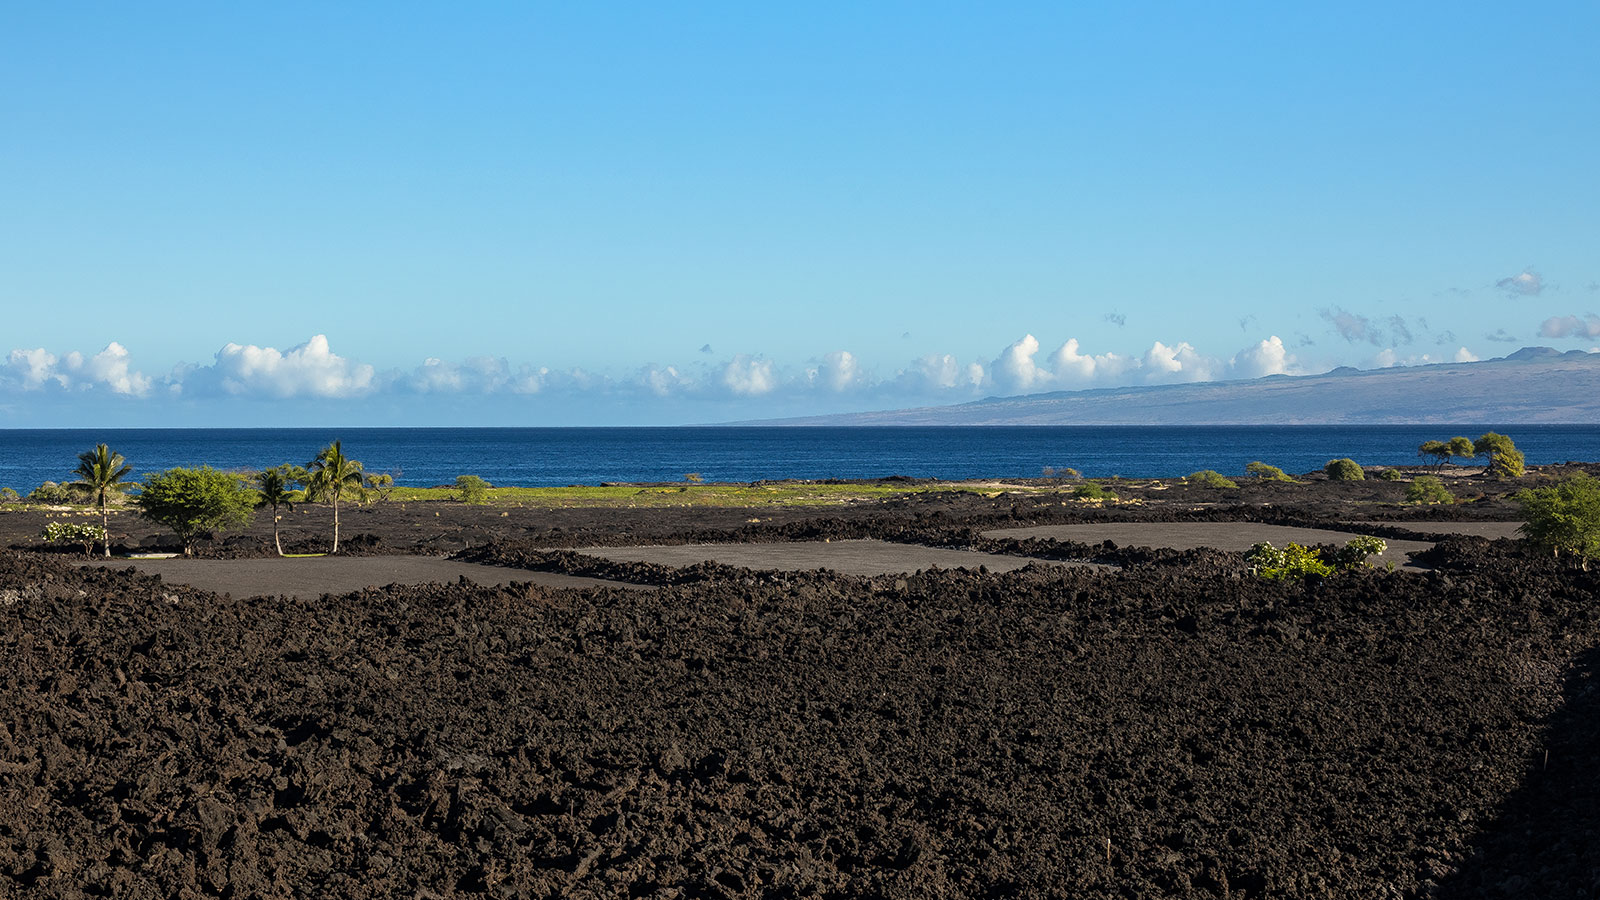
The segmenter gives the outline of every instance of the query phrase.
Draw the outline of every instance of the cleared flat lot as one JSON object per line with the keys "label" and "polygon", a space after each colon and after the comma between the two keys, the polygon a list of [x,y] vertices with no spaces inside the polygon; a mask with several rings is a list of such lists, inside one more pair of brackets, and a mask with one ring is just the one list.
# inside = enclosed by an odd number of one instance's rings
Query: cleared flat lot
{"label": "cleared flat lot", "polygon": [[[1109,540],[1119,545],[1179,549],[1211,548],[1243,552],[1262,540],[1280,547],[1291,542],[1303,545],[1322,544],[1342,545],[1356,535],[1347,532],[1250,523],[1105,523],[1054,525],[1003,529],[984,532],[985,537],[1020,539],[1034,538],[1094,544]],[[1391,562],[1400,567],[1408,567],[1408,554],[1433,547],[1431,542],[1385,539],[1388,547],[1385,553],[1372,560],[1379,565]]]}
{"label": "cleared flat lot", "polygon": [[1387,525],[1419,532],[1439,534],[1452,534],[1482,537],[1493,540],[1503,538],[1514,539],[1519,537],[1517,530],[1523,523],[1515,522],[1470,522],[1448,521],[1413,521],[1359,522],[1348,523],[1357,526],[1370,524],[1377,525]]}
{"label": "cleared flat lot", "polygon": [[150,559],[116,560],[95,564],[119,569],[132,565],[145,574],[159,575],[164,581],[237,596],[282,595],[304,598],[346,593],[393,584],[453,583],[462,578],[485,587],[519,582],[559,588],[617,587],[645,589],[645,586],[589,578],[459,562],[436,557],[414,556],[330,557],[274,558],[227,560],[185,559]]}
{"label": "cleared flat lot", "polygon": [[927,547],[874,540],[854,540],[775,543],[678,545],[590,548],[579,552],[618,561],[645,562],[670,566],[685,566],[707,561],[759,570],[801,571],[825,568],[843,574],[866,576],[910,573],[937,566],[944,569],[985,567],[994,572],[1012,571],[1033,562],[1054,565],[1093,566],[1089,563],[1054,562],[976,552]]}

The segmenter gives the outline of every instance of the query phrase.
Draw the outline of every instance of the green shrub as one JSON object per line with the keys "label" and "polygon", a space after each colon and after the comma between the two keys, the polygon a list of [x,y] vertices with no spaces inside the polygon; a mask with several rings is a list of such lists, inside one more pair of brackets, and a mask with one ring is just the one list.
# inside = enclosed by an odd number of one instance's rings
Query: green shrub
{"label": "green shrub", "polygon": [[1262,542],[1253,546],[1247,558],[1257,575],[1268,580],[1280,580],[1297,577],[1314,576],[1324,577],[1333,574],[1333,568],[1321,559],[1319,552],[1292,542],[1281,549],[1275,547],[1269,542]]}
{"label": "green shrub", "polygon": [[15,489],[8,487],[4,487],[0,489],[0,502],[14,502],[20,500],[20,495]]}
{"label": "green shrub", "polygon": [[1376,479],[1387,481],[1401,481],[1404,477],[1402,473],[1396,468],[1385,468],[1378,471],[1375,475]]}
{"label": "green shrub", "polygon": [[1329,561],[1337,571],[1350,571],[1368,566],[1368,557],[1384,553],[1387,549],[1387,543],[1380,538],[1369,536],[1358,536],[1350,540],[1341,548],[1332,551]]}
{"label": "green shrub", "polygon": [[146,518],[172,529],[183,543],[185,555],[191,555],[201,535],[208,532],[219,531],[246,524],[250,519],[256,497],[255,492],[247,489],[238,476],[205,466],[197,469],[175,468],[145,476],[139,496],[134,500]]}
{"label": "green shrub", "polygon": [[1452,504],[1457,500],[1446,488],[1441,480],[1437,477],[1424,475],[1416,478],[1407,488],[1405,497],[1407,502],[1421,504]]}
{"label": "green shrub", "polygon": [[1207,469],[1194,472],[1187,476],[1185,480],[1190,483],[1209,488],[1235,489],[1238,487],[1237,483],[1214,470]]}
{"label": "green shrub", "polygon": [[1512,497],[1520,504],[1526,521],[1518,530],[1531,543],[1550,550],[1558,557],[1562,551],[1578,556],[1587,570],[1587,559],[1600,555],[1600,481],[1581,473],[1550,486],[1520,491]]}
{"label": "green shrub", "polygon": [[1076,487],[1073,492],[1073,496],[1078,499],[1095,500],[1118,500],[1118,495],[1106,488],[1096,481],[1088,481]]}
{"label": "green shrub", "polygon": [[488,492],[491,486],[488,482],[476,475],[460,475],[456,480],[456,489],[461,502],[478,505],[487,503],[489,498]]}
{"label": "green shrub", "polygon": [[1252,461],[1246,465],[1245,470],[1247,474],[1264,481],[1292,482],[1291,478],[1280,468],[1260,461]]}
{"label": "green shrub", "polygon": [[71,489],[54,481],[45,481],[28,495],[28,500],[32,502],[56,505],[69,503],[72,499]]}
{"label": "green shrub", "polygon": [[53,522],[47,524],[42,534],[45,541],[52,543],[78,543],[82,545],[86,555],[91,554],[95,543],[104,541],[106,533],[101,525],[88,523]]}
{"label": "green shrub", "polygon": [[1324,469],[1328,478],[1333,481],[1359,481],[1364,480],[1364,474],[1361,466],[1351,459],[1347,458],[1329,460]]}
{"label": "green shrub", "polygon": [[1368,565],[1367,557],[1383,553],[1388,547],[1379,537],[1359,536],[1346,543],[1344,547],[1331,551],[1329,558],[1325,560],[1320,551],[1291,542],[1280,550],[1267,541],[1256,544],[1247,555],[1247,560],[1257,575],[1268,580],[1280,580],[1310,576],[1326,577],[1338,572],[1351,571]]}

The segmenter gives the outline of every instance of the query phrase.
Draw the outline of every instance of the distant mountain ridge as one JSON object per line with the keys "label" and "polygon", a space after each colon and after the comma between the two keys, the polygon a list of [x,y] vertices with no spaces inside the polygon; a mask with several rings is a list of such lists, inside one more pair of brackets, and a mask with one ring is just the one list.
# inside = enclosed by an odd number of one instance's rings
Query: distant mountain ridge
{"label": "distant mountain ridge", "polygon": [[1547,347],[1525,347],[1501,359],[1365,370],[1341,367],[1319,375],[1275,375],[1247,380],[1105,388],[984,399],[956,405],[772,420],[749,424],[778,425],[1176,425],[1480,423],[1593,423],[1600,420],[1600,354],[1576,350],[1563,352]]}

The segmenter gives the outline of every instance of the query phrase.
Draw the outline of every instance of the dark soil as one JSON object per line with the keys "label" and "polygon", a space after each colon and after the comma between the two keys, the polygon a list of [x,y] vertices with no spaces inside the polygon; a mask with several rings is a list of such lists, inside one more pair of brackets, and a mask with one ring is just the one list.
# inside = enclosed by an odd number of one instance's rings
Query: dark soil
{"label": "dark soil", "polygon": [[[1362,572],[1319,581],[1274,583],[1243,577],[1238,553],[1085,548],[1057,551],[1119,556],[1123,572],[1035,566],[1004,574],[961,570],[873,578],[612,562],[552,548],[714,534],[752,540],[849,535],[958,546],[987,528],[1115,516],[1220,517],[1304,525],[1375,516],[1367,501],[1265,507],[1192,498],[1100,512],[1040,500],[956,498],[821,512],[791,511],[757,524],[748,511],[515,513],[418,524],[387,511],[351,518],[372,552],[472,540],[465,558],[667,586],[655,592],[455,584],[388,588],[323,599],[226,598],[118,569],[78,568],[79,557],[11,551],[0,561],[0,897],[1349,897],[1589,897],[1600,888],[1600,673],[1600,577],[1528,553],[1516,542],[1450,537],[1427,554],[1430,574]],[[1506,518],[1507,505],[1491,498],[1481,518]]]}

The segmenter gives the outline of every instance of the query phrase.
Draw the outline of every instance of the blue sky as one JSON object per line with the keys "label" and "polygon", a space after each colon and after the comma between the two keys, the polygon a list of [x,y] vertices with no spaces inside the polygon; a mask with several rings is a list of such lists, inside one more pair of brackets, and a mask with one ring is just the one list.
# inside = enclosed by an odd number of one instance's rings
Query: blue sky
{"label": "blue sky", "polygon": [[1114,4],[852,4],[339,4],[13,4],[0,14],[0,425],[253,424],[670,424],[958,402],[990,395],[1502,356],[1526,344],[1589,349],[1600,342],[1600,180],[1597,176],[1600,6],[1593,4]]}

